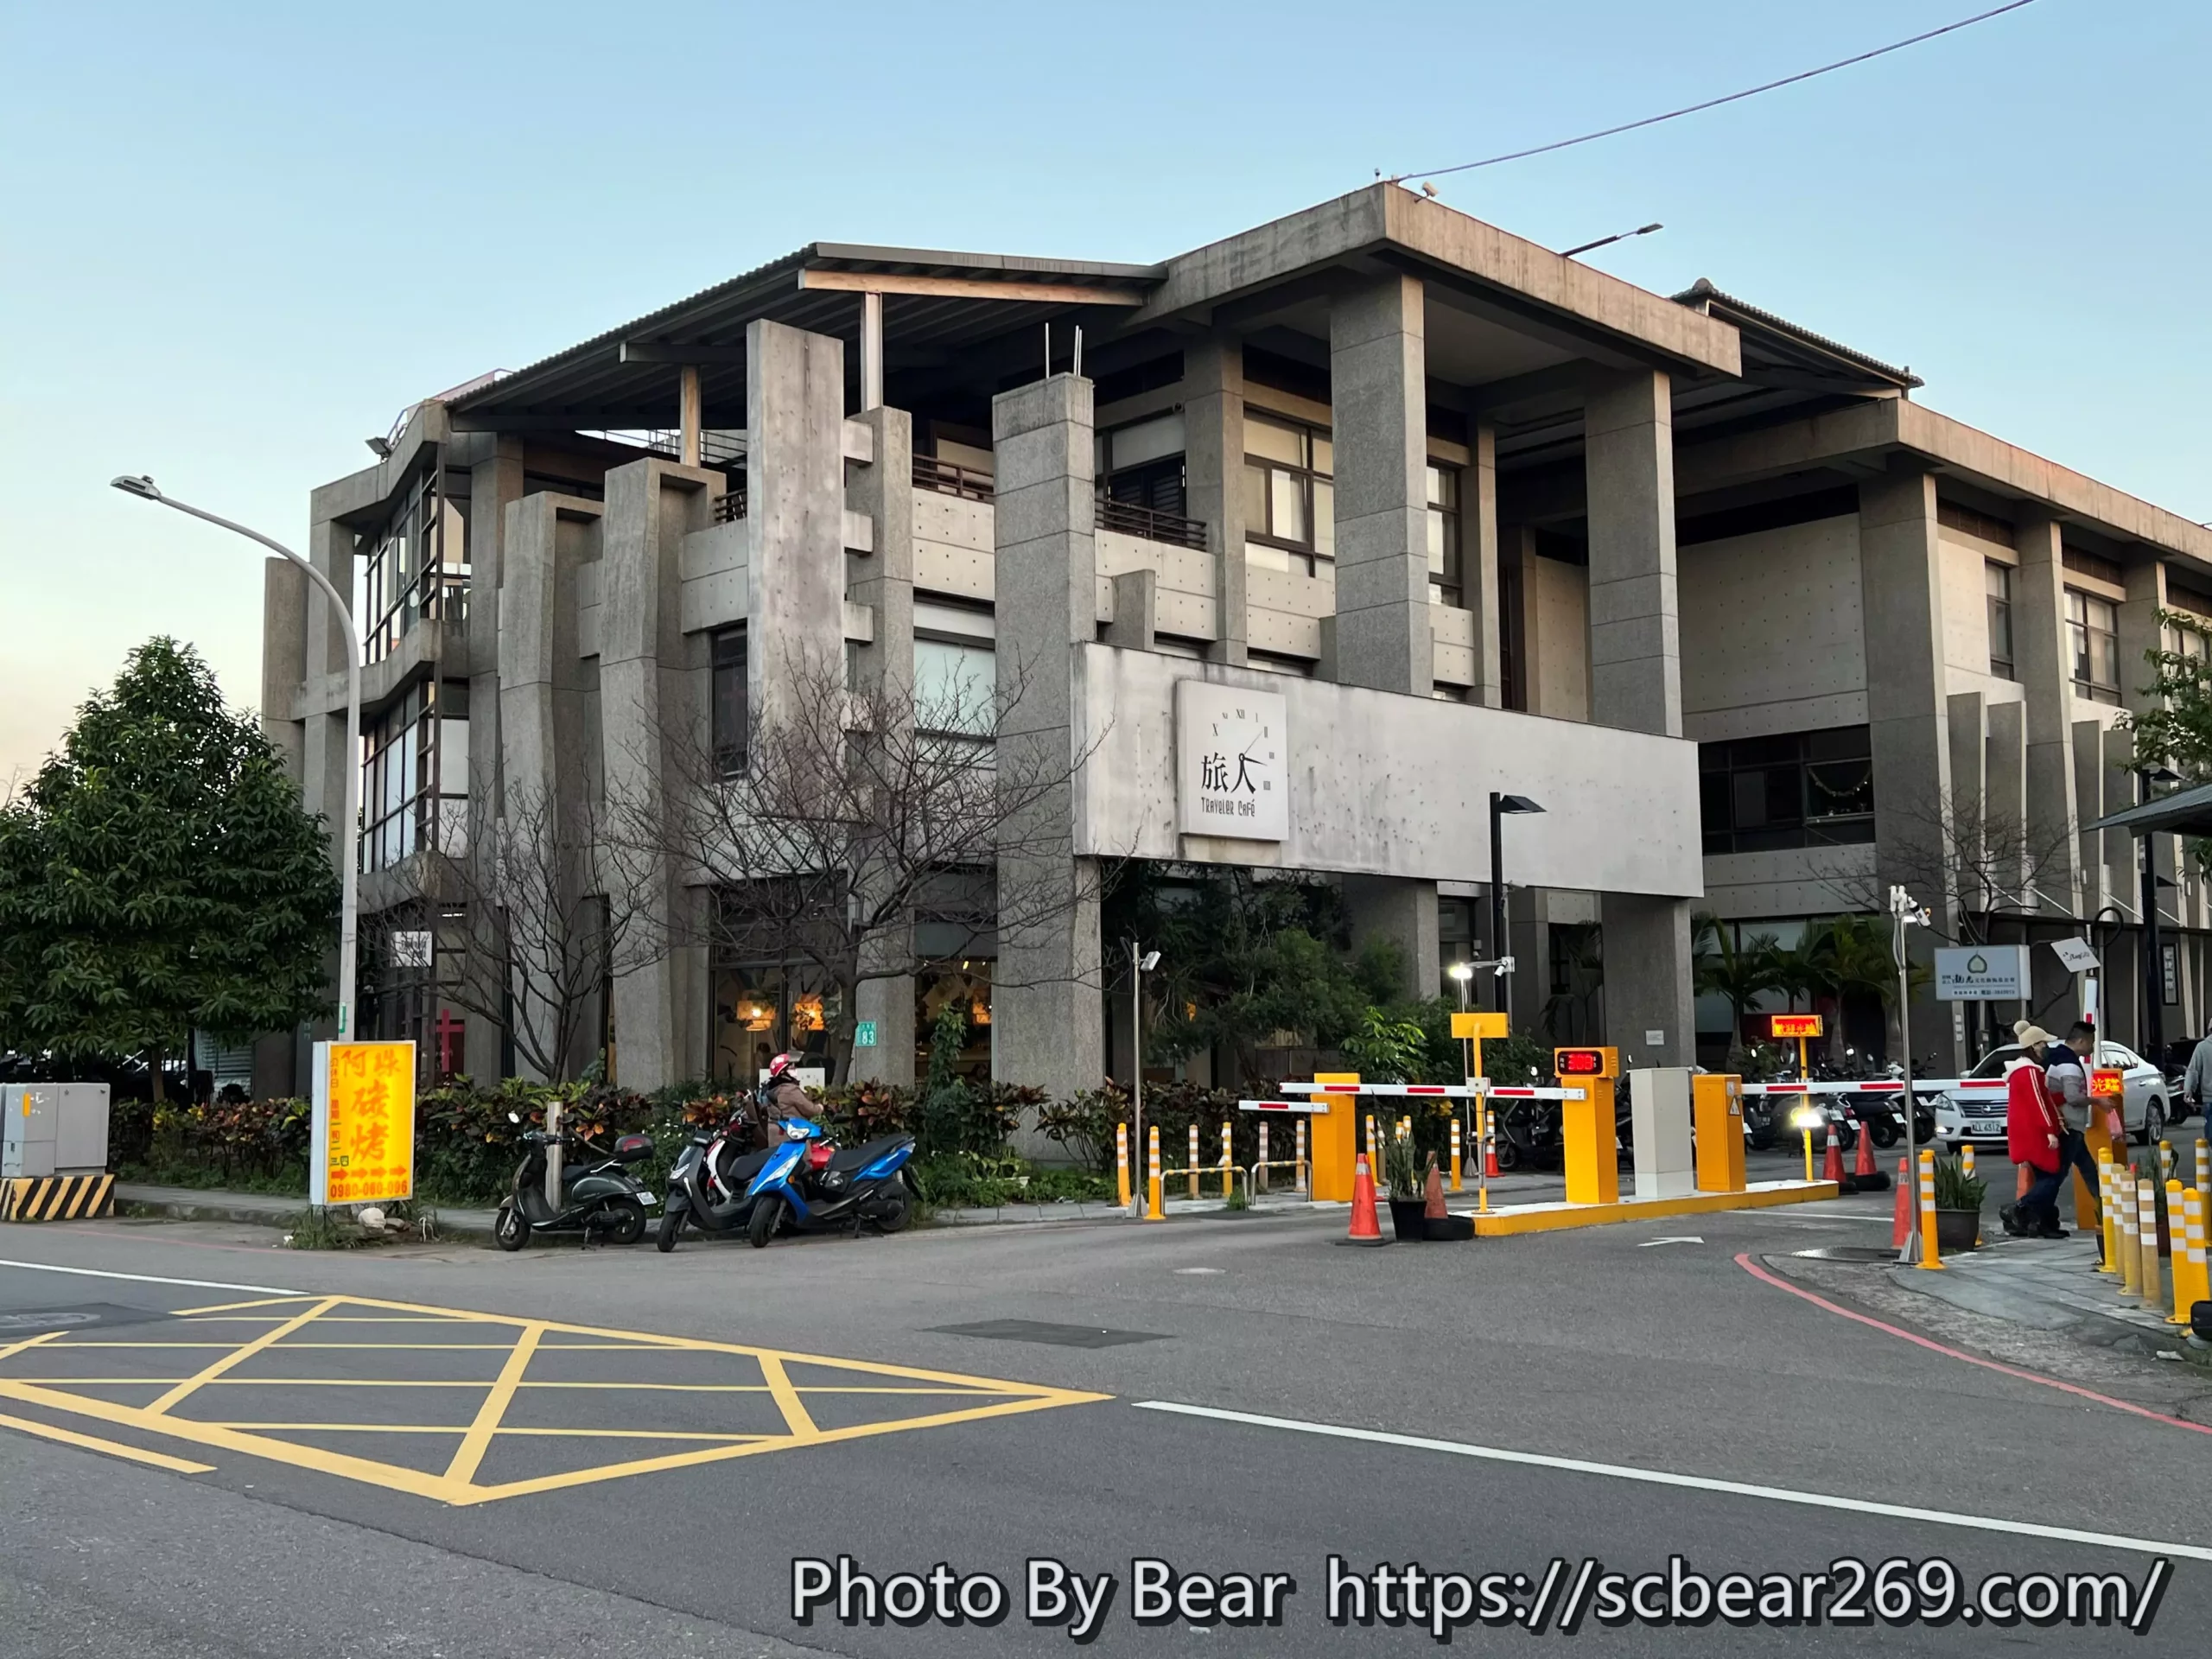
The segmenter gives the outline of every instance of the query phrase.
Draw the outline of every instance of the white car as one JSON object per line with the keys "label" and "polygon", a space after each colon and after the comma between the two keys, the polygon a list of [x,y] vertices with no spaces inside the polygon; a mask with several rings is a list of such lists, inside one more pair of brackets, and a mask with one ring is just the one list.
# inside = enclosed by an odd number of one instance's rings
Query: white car
{"label": "white car", "polygon": [[[2171,1119],[2170,1085],[2159,1070],[2122,1045],[2105,1040],[2098,1044],[2094,1067],[2120,1070],[2123,1072],[2122,1122],[2132,1140],[2141,1145],[2159,1140]],[[1935,1096],[1936,1135],[1945,1145],[2005,1143],[2005,1091],[1999,1086],[1984,1090],[1960,1090]],[[2001,1081],[2006,1067],[2023,1052],[2018,1045],[2007,1045],[1993,1051],[1966,1074],[1964,1080]]]}

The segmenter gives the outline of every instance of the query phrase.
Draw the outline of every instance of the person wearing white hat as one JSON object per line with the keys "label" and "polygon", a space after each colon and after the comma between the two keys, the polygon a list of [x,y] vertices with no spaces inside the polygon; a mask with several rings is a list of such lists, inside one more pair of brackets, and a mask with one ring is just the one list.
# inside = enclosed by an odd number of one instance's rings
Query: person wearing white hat
{"label": "person wearing white hat", "polygon": [[2016,1204],[2000,1208],[2000,1220],[2009,1234],[2063,1238],[2067,1235],[2058,1225],[2056,1200],[2065,1166],[2061,1158],[2064,1123],[2046,1085],[2042,1062],[2044,1051],[2054,1040],[2049,1033],[2024,1020],[2015,1025],[2015,1037],[2024,1052],[2006,1067],[2008,1152],[2012,1163],[2031,1166],[2035,1175],[2031,1184]]}

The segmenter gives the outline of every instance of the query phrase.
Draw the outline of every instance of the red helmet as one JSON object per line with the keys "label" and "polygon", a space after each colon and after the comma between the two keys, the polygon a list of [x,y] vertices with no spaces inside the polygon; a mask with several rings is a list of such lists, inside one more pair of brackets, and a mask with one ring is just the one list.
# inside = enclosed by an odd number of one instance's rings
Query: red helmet
{"label": "red helmet", "polygon": [[769,1081],[772,1083],[779,1078],[797,1063],[799,1057],[792,1052],[785,1052],[775,1056],[771,1061],[767,1069]]}

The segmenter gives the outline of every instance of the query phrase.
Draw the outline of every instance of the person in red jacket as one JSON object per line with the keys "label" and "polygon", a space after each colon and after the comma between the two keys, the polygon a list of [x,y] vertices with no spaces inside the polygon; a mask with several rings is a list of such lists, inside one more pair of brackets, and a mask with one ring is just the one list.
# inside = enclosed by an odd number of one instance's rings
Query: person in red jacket
{"label": "person in red jacket", "polygon": [[2059,1224],[2056,1199],[2064,1171],[2061,1157],[2064,1121],[2045,1084],[2042,1058],[2050,1034],[2031,1024],[2015,1033],[2025,1052],[2007,1068],[2007,1138],[2010,1160],[2034,1170],[2034,1180],[2018,1203],[2000,1209],[2000,1219],[2009,1234],[2063,1239],[2068,1235]]}

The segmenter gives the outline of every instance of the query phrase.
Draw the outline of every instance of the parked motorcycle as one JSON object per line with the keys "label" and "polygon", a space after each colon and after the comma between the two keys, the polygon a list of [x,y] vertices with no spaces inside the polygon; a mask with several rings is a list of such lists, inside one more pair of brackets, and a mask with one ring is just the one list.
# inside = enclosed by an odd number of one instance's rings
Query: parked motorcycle
{"label": "parked motorcycle", "polygon": [[772,1148],[746,1191],[751,1205],[747,1224],[747,1241],[755,1248],[765,1248],[779,1230],[804,1231],[849,1226],[856,1235],[862,1224],[872,1224],[888,1234],[906,1226],[917,1193],[908,1166],[916,1145],[912,1135],[894,1134],[842,1153],[823,1139],[818,1125],[799,1119],[785,1119],[777,1126],[785,1140]]}
{"label": "parked motorcycle", "polygon": [[756,1196],[752,1181],[769,1160],[771,1148],[758,1147],[759,1122],[752,1111],[741,1105],[719,1129],[694,1132],[678,1155],[671,1173],[655,1244],[662,1253],[671,1252],[686,1226],[696,1226],[704,1232],[740,1233],[747,1230]]}
{"label": "parked motorcycle", "polygon": [[[587,1245],[596,1232],[622,1244],[634,1243],[644,1236],[655,1196],[627,1167],[650,1158],[654,1149],[651,1137],[638,1134],[620,1137],[610,1154],[600,1154],[580,1136],[531,1130],[522,1135],[526,1154],[517,1169],[511,1194],[501,1202],[494,1220],[493,1238],[502,1251],[518,1251],[526,1246],[534,1232],[581,1230]],[[549,1147],[558,1144],[564,1151],[558,1208],[548,1203],[544,1189]],[[586,1153],[596,1154],[595,1161],[575,1156]],[[509,1113],[510,1122],[521,1121],[518,1114]]]}

